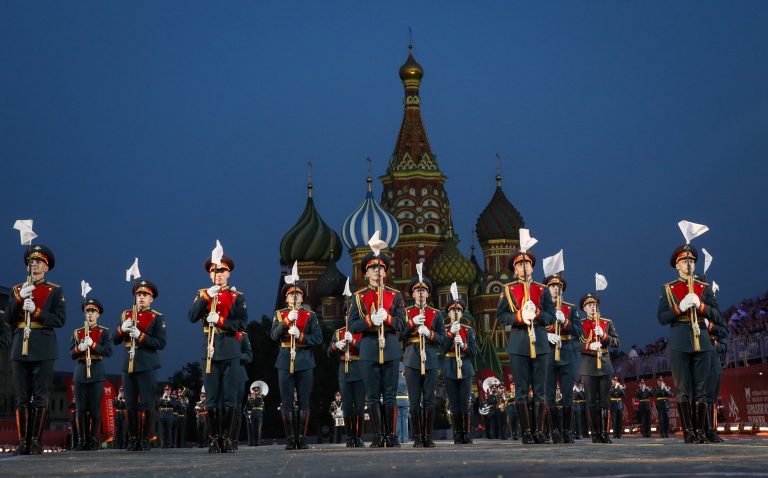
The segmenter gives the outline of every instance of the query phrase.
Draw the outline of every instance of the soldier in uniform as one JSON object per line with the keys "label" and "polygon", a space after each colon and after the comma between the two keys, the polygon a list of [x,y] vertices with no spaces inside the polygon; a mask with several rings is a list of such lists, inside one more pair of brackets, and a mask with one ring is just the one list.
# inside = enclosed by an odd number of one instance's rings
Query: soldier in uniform
{"label": "soldier in uniform", "polygon": [[401,361],[398,366],[398,380],[396,394],[397,418],[397,429],[398,441],[401,445],[407,443],[409,436],[409,417],[410,403],[405,375],[405,366]]}
{"label": "soldier in uniform", "polygon": [[250,387],[250,394],[246,403],[245,407],[248,423],[248,428],[249,446],[260,446],[264,404],[264,399],[262,395],[262,389],[259,382],[253,382]]}
{"label": "soldier in uniform", "polygon": [[625,396],[625,386],[619,382],[617,376],[613,375],[610,392],[610,410],[612,418],[612,424],[614,431],[613,436],[617,439],[623,438],[623,416],[624,406],[623,399]]}
{"label": "soldier in uniform", "polygon": [[705,433],[707,440],[714,443],[719,443],[724,441],[717,433],[717,416],[715,404],[719,395],[721,379],[723,368],[720,357],[726,353],[727,349],[728,328],[723,322],[717,323],[713,321],[708,321],[707,327],[713,344],[713,348],[710,359],[710,372],[707,376],[707,412],[706,416],[707,422]]}
{"label": "soldier in uniform", "polygon": [[240,371],[241,375],[241,382],[238,389],[237,394],[236,416],[233,431],[229,433],[232,438],[235,451],[239,448],[239,438],[241,434],[241,426],[243,413],[244,391],[248,387],[247,383],[249,379],[246,365],[252,362],[253,358],[253,353],[249,338],[246,332],[239,332],[235,335],[240,342],[241,346]]}
{"label": "soldier in uniform", "polygon": [[653,389],[652,393],[655,398],[655,405],[657,412],[659,423],[659,433],[661,438],[669,438],[669,398],[673,396],[671,390],[660,375],[657,379],[657,386]]}
{"label": "soldier in uniform", "polygon": [[609,418],[610,379],[613,375],[614,371],[608,351],[609,347],[618,348],[620,344],[619,336],[612,321],[600,316],[599,307],[599,297],[592,293],[586,293],[580,301],[580,307],[588,316],[582,323],[583,332],[580,340],[584,344],[581,363],[581,374],[585,384],[585,388],[592,443],[611,443],[609,430],[610,425]]}
{"label": "soldier in uniform", "polygon": [[359,365],[359,347],[362,337],[362,333],[351,334],[344,326],[334,332],[334,339],[329,346],[327,354],[338,353],[340,361],[339,365],[338,378],[342,400],[341,404],[346,435],[346,447],[364,447],[362,439],[365,403],[365,387]]}
{"label": "soldier in uniform", "polygon": [[[385,285],[386,275],[390,265],[390,258],[383,253],[377,254],[370,252],[361,261],[361,268],[369,285],[355,292],[351,308],[349,323],[350,333],[363,333],[360,345],[360,366],[367,393],[367,406],[375,436],[370,447],[399,447],[397,428],[396,396],[398,377],[398,365],[402,356],[399,336],[405,329],[405,310],[403,298],[398,290]],[[382,405],[384,418],[382,422]]]}
{"label": "soldier in uniform", "polygon": [[[445,337],[445,329],[442,311],[427,305],[432,289],[431,281],[425,277],[414,276],[410,281],[408,288],[416,305],[406,308],[406,326],[401,336],[405,350],[403,358],[409,401],[410,420],[414,438],[413,447],[425,447],[430,448],[436,446],[432,438],[435,414],[435,389],[437,384],[439,367],[438,354]],[[424,370],[422,375],[422,362]]]}
{"label": "soldier in uniform", "polygon": [[126,405],[124,393],[124,387],[120,385],[117,397],[113,399],[113,404],[115,425],[114,448],[117,449],[121,449],[125,448],[126,434]]}
{"label": "soldier in uniform", "polygon": [[198,448],[204,448],[208,443],[208,433],[206,425],[207,418],[206,397],[204,386],[200,393],[200,400],[195,404],[196,426],[196,433],[198,444]]}
{"label": "soldier in uniform", "polygon": [[170,384],[164,386],[164,392],[158,404],[159,426],[160,428],[161,448],[172,448],[173,444],[173,433],[175,416],[174,413],[174,400],[172,388]]}
{"label": "soldier in uniform", "polygon": [[[121,322],[113,336],[114,345],[124,344],[126,352],[122,367],[123,373],[122,379],[126,394],[126,405],[128,416],[128,442],[126,447],[128,451],[148,451],[150,447],[149,440],[151,425],[151,410],[154,406],[156,378],[156,371],[161,367],[158,351],[164,349],[166,344],[166,327],[163,314],[149,307],[159,294],[155,284],[148,280],[140,278],[134,281],[132,289],[138,317],[133,317],[133,310],[129,309],[122,312]],[[133,361],[133,369],[129,372],[131,363],[130,352],[132,343],[136,345]]]}
{"label": "soldier in uniform", "polygon": [[186,438],[187,416],[189,405],[189,400],[186,387],[182,386],[176,390],[176,408],[174,413],[176,418],[175,439],[175,446],[178,448],[182,448],[186,447]]}
{"label": "soldier in uniform", "polygon": [[638,404],[637,420],[639,424],[641,434],[643,438],[650,438],[651,403],[652,391],[646,384],[644,379],[641,378],[637,389],[635,393],[635,398]]}
{"label": "soldier in uniform", "polygon": [[[333,424],[333,428],[332,443],[341,443],[341,437],[344,431],[345,425],[344,414],[342,408],[342,399],[341,392],[337,390],[334,399],[331,403],[329,410]],[[347,447],[350,447],[350,436],[347,434]]]}
{"label": "soldier in uniform", "polygon": [[[559,309],[555,311],[556,321],[546,329],[552,353],[548,373],[548,380],[547,397],[550,409],[554,409],[555,403],[555,386],[559,383],[563,396],[563,428],[562,435],[553,432],[553,442],[558,443],[561,438],[564,443],[575,443],[572,436],[573,396],[573,383],[579,372],[580,359],[581,355],[579,344],[577,340],[582,334],[581,322],[574,304],[562,301],[562,295],[568,286],[563,274],[559,273],[546,277],[544,283],[548,288],[555,304],[560,304]],[[559,348],[559,361],[555,359]]]}
{"label": "soldier in uniform", "polygon": [[519,419],[517,413],[517,409],[515,405],[515,385],[513,381],[509,385],[509,390],[506,396],[506,404],[505,409],[506,421],[508,424],[512,440],[519,440],[520,436],[520,430]]}
{"label": "soldier in uniform", "polygon": [[677,270],[679,278],[664,285],[661,292],[658,313],[658,321],[663,325],[671,325],[669,343],[672,374],[676,389],[676,395],[685,443],[705,443],[706,439],[702,421],[693,422],[692,403],[695,407],[697,417],[704,417],[707,412],[707,375],[710,371],[711,352],[713,347],[705,319],[716,324],[721,323],[721,316],[713,291],[707,283],[694,278],[695,264],[698,258],[698,251],[690,244],[683,244],[675,249],[670,259],[670,265]]}
{"label": "soldier in uniform", "polygon": [[[209,274],[212,286],[198,290],[188,316],[191,323],[202,321],[204,338],[202,346],[202,358],[206,368],[203,374],[203,381],[207,392],[208,422],[207,426],[211,439],[209,446],[209,453],[225,453],[234,452],[233,434],[237,414],[241,412],[237,407],[237,395],[241,393],[242,379],[240,362],[241,358],[241,345],[236,334],[245,330],[247,321],[247,306],[243,293],[228,285],[228,279],[235,266],[234,260],[227,256],[222,256],[219,265],[213,263],[211,257],[206,260],[204,267]],[[208,373],[207,364],[209,356],[211,361],[210,373]]]}
{"label": "soldier in uniform", "polygon": [[[8,329],[12,329],[11,354],[19,445],[14,454],[42,454],[42,437],[47,415],[49,393],[52,383],[54,362],[57,357],[57,347],[54,329],[63,327],[66,321],[65,299],[61,287],[45,279],[45,274],[55,266],[54,254],[47,246],[35,245],[25,250],[24,261],[28,268],[31,281],[13,286],[5,311],[5,320],[9,321],[5,333],[7,342]],[[24,351],[24,339],[26,335],[28,350]],[[29,328],[25,323],[29,314]]]}
{"label": "soldier in uniform", "polygon": [[580,439],[587,436],[586,404],[586,397],[582,379],[579,379],[574,385],[573,393],[574,395],[574,416],[575,430],[574,439]]}
{"label": "soldier in uniform", "polygon": [[[520,251],[510,257],[509,267],[515,273],[515,280],[505,285],[497,311],[497,320],[503,325],[512,326],[506,349],[510,357],[510,363],[517,390],[515,400],[522,431],[522,440],[524,444],[539,443],[547,443],[543,431],[547,408],[546,395],[548,362],[551,351],[546,330],[555,320],[555,308],[549,288],[542,284],[530,281],[532,270],[535,265],[536,259],[534,253]],[[536,422],[532,427],[528,406],[528,392],[533,389],[533,404],[535,408]]]}
{"label": "soldier in uniform", "polygon": [[[442,368],[451,414],[452,426],[454,433],[454,444],[471,444],[471,420],[472,416],[470,405],[472,384],[474,380],[475,371],[472,363],[477,351],[477,344],[472,327],[459,323],[465,308],[464,300],[460,300],[448,302],[446,310],[449,320],[445,325],[445,338],[442,348],[444,359]],[[459,369],[462,373],[459,378]]]}
{"label": "soldier in uniform", "polygon": [[82,451],[99,449],[98,435],[101,424],[101,404],[104,392],[104,385],[105,375],[101,359],[112,356],[112,346],[110,333],[108,329],[97,324],[98,319],[103,312],[103,306],[97,299],[91,298],[82,304],[81,308],[85,314],[85,319],[88,323],[88,335],[84,326],[75,330],[70,343],[71,357],[76,361],[73,379],[74,384],[77,415],[76,423],[78,431],[78,443],[77,450]]}
{"label": "soldier in uniform", "polygon": [[[282,417],[287,441],[286,449],[307,449],[306,437],[310,416],[310,395],[313,383],[313,374],[315,362],[311,347],[322,343],[322,334],[317,317],[313,311],[301,307],[306,291],[306,286],[298,281],[292,284],[286,284],[282,287],[281,296],[285,300],[287,307],[276,311],[273,320],[271,331],[272,340],[279,341],[281,345],[275,364],[278,372]],[[297,421],[293,416],[294,406],[298,407]],[[292,361],[291,357],[293,351],[295,355]],[[292,338],[294,346],[292,351]]]}

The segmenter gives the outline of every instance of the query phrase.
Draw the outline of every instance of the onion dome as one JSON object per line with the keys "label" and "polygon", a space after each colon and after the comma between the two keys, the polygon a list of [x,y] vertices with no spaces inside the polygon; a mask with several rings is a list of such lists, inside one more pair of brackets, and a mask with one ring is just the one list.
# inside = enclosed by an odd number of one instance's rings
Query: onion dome
{"label": "onion dome", "polygon": [[436,287],[449,285],[454,281],[462,285],[469,285],[476,279],[476,270],[474,264],[458,250],[457,246],[459,241],[454,236],[450,236],[442,252],[435,258],[430,267],[430,276]]}
{"label": "onion dome", "polygon": [[480,215],[476,224],[476,231],[478,240],[482,243],[491,240],[498,239],[519,240],[519,229],[525,227],[524,221],[520,213],[509,201],[506,197],[501,187],[501,175],[496,175],[497,187],[492,199]]}
{"label": "onion dome", "polygon": [[337,267],[335,261],[330,261],[325,271],[317,280],[315,287],[316,292],[318,297],[334,297],[341,296],[345,287],[347,276],[341,273]]}
{"label": "onion dome", "polygon": [[338,260],[341,256],[342,248],[341,241],[337,233],[330,228],[323,220],[314,206],[312,195],[312,185],[311,182],[308,186],[308,197],[305,209],[297,222],[283,237],[280,244],[281,263],[290,265],[295,261],[305,262],[312,261],[325,262]]}
{"label": "onion dome", "polygon": [[410,43],[408,47],[409,53],[408,57],[406,61],[401,67],[399,71],[399,75],[402,81],[410,79],[421,80],[423,77],[424,72],[422,67],[415,59],[413,55],[413,45]]}
{"label": "onion dome", "polygon": [[367,179],[367,192],[365,198],[355,211],[345,220],[342,229],[342,240],[349,251],[362,247],[368,247],[368,241],[378,229],[380,232],[380,238],[386,242],[391,251],[399,240],[399,230],[397,222],[394,216],[382,208],[375,200],[372,191],[372,179],[369,175]]}

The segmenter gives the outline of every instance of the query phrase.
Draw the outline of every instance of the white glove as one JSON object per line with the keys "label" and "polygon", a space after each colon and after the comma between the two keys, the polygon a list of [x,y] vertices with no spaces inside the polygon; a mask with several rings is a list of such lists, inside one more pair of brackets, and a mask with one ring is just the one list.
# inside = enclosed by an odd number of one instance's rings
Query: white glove
{"label": "white glove", "polygon": [[372,321],[374,325],[378,327],[378,326],[382,325],[387,318],[387,312],[382,308],[375,311],[372,315]]}
{"label": "white glove", "polygon": [[344,338],[343,340],[350,343],[353,342],[353,337],[351,333],[347,331],[348,332],[345,332]]}
{"label": "white glove", "polygon": [[456,335],[454,338],[454,343],[459,345],[462,346],[463,346],[464,343],[462,338],[461,335]]}
{"label": "white glove", "polygon": [[565,322],[566,318],[564,314],[561,310],[557,310],[556,313],[556,317],[557,321],[561,323],[561,324]]}
{"label": "white glove", "polygon": [[335,342],[335,346],[337,349],[338,350],[343,350],[346,348],[347,344],[348,343],[344,340],[340,340],[340,341]]}
{"label": "white glove", "polygon": [[80,352],[83,352],[88,349],[88,346],[83,342],[81,342],[77,347]]}
{"label": "white glove", "polygon": [[548,333],[547,336],[548,340],[550,344],[554,345],[558,344],[561,340],[559,335],[558,334]]}
{"label": "white glove", "polygon": [[590,350],[595,351],[600,350],[601,348],[601,344],[596,342],[590,342],[589,347]]}
{"label": "white glove", "polygon": [[130,334],[129,334],[133,339],[137,339],[140,337],[141,333],[138,328],[135,327],[130,330]]}
{"label": "white glove", "polygon": [[420,325],[418,329],[418,333],[423,336],[425,337],[429,337],[431,334],[431,332],[429,328],[428,328],[424,325]]}
{"label": "white glove", "polygon": [[382,337],[378,339],[379,348],[385,348],[386,343],[386,339]]}
{"label": "white glove", "polygon": [[210,312],[207,317],[206,320],[208,324],[210,324],[214,325],[218,323],[220,317],[218,313],[214,312]]}
{"label": "white glove", "polygon": [[92,337],[85,337],[85,339],[83,341],[87,347],[91,347],[93,344],[93,340],[90,338]]}
{"label": "white glove", "polygon": [[32,292],[35,288],[35,285],[31,284],[24,286],[20,289],[20,296],[25,299],[31,297],[32,293]]}
{"label": "white glove", "polygon": [[455,334],[454,335],[458,333],[461,327],[460,323],[457,321],[453,323],[452,322],[450,329],[451,334]]}
{"label": "white glove", "polygon": [[412,319],[413,323],[419,326],[420,326],[424,325],[425,321],[425,315],[421,314],[417,315]]}
{"label": "white glove", "polygon": [[687,295],[680,301],[679,306],[680,310],[684,312],[688,310],[692,305],[692,303],[690,298],[690,294],[688,295]]}
{"label": "white glove", "polygon": [[292,322],[294,322],[298,319],[298,315],[299,315],[297,310],[293,310],[289,312],[288,316],[288,320]]}
{"label": "white glove", "polygon": [[701,305],[701,301],[697,295],[693,293],[689,293],[686,297],[688,297],[689,301],[692,306],[698,307]]}
{"label": "white glove", "polygon": [[594,328],[594,332],[597,337],[602,337],[604,334],[604,332],[601,326],[597,325]]}
{"label": "white glove", "polygon": [[536,307],[534,303],[529,300],[523,305],[522,312],[522,317],[527,326],[531,324],[536,315]]}
{"label": "white glove", "polygon": [[34,312],[36,308],[35,304],[33,300],[29,298],[25,298],[23,306],[23,310],[33,313]]}
{"label": "white glove", "polygon": [[294,336],[294,337],[298,338],[301,334],[300,330],[294,325],[295,326],[291,326],[288,331],[289,334]]}
{"label": "white glove", "polygon": [[128,331],[132,328],[133,324],[132,320],[130,319],[126,319],[121,325],[120,327],[124,333]]}
{"label": "white glove", "polygon": [[212,286],[206,290],[207,295],[212,298],[216,296],[221,288],[221,286],[215,285],[213,286]]}

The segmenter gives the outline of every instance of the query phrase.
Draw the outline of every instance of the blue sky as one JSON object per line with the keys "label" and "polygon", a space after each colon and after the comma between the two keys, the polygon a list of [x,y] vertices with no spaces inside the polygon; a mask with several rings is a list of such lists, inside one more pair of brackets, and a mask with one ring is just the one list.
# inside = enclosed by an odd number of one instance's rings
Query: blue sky
{"label": "blue sky", "polygon": [[[414,54],[423,67],[422,112],[432,147],[444,174],[461,250],[468,255],[473,224],[494,193],[497,151],[502,157],[503,188],[539,242],[535,249],[540,258],[564,249],[571,301],[593,287],[594,272],[605,274],[610,285],[603,295],[603,314],[615,321],[625,349],[668,334],[655,320],[661,283],[675,277],[667,257],[683,239],[675,223],[682,218],[709,225],[711,231],[694,242],[716,257],[708,275],[722,287],[718,299],[724,307],[766,292],[766,178],[768,174],[768,5],[763,2],[389,2],[374,5],[360,2],[0,2],[0,140],[5,198],[0,220],[0,284],[23,281],[22,249],[12,221],[33,217],[40,241],[56,251],[58,264],[49,279],[64,286],[70,304],[68,324],[59,336],[62,359],[56,369],[70,368],[65,352],[69,331],[81,322],[76,298],[81,278],[89,281],[107,308],[105,324],[112,327],[132,299],[123,273],[137,255],[144,275],[161,288],[156,307],[167,315],[169,338],[161,376],[198,357],[188,347],[200,334],[185,318],[195,290],[208,284],[202,265],[218,237],[238,265],[231,281],[247,293],[251,318],[271,313],[279,271],[279,241],[302,212],[306,198],[306,162],[312,160],[315,202],[321,215],[336,231],[364,197],[368,155],[377,177],[384,173],[402,118],[402,86],[396,72],[407,56],[408,26],[413,27]],[[347,253],[338,267],[349,273]]]}

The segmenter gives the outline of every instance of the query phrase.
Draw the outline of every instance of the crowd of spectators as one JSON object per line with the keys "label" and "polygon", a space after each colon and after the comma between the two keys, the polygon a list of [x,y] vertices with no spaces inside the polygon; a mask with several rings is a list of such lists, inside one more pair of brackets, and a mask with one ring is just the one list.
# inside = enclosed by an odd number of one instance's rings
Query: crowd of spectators
{"label": "crowd of spectators", "polygon": [[737,306],[733,306],[723,312],[723,316],[727,321],[730,336],[749,336],[760,335],[768,332],[768,291],[764,296],[759,298],[747,299]]}

